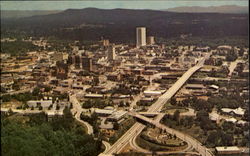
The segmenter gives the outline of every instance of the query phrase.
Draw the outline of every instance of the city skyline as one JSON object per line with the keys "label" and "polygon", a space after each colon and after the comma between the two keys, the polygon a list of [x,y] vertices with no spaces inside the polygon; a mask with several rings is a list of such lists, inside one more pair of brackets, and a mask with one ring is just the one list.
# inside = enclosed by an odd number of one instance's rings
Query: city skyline
{"label": "city skyline", "polygon": [[[197,0],[183,1],[179,0],[145,1],[105,1],[101,0],[89,1],[17,1],[1,2],[1,113],[1,145],[3,155],[20,156],[32,155],[41,156],[55,155],[74,156],[120,156],[175,155],[206,156],[237,155],[249,155],[249,149],[249,69],[249,13],[246,6],[242,7],[238,5],[248,5],[247,1],[235,1],[215,0],[205,1]],[[203,7],[212,5],[217,7]]]}

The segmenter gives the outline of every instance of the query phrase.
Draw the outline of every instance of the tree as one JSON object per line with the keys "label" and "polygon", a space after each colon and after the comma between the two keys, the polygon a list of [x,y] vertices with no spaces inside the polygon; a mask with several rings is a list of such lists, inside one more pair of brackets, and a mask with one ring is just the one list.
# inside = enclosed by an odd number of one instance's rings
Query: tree
{"label": "tree", "polygon": [[242,48],[240,48],[239,53],[238,51],[239,56],[243,56],[244,53],[244,49]]}
{"label": "tree", "polygon": [[180,118],[180,112],[181,111],[177,110],[174,112],[173,119],[178,122],[179,122]]}
{"label": "tree", "polygon": [[41,105],[38,107],[40,111],[41,109],[42,111],[43,107]]}
{"label": "tree", "polygon": [[52,104],[48,107],[48,111],[49,109],[50,111],[53,106],[53,104]]}
{"label": "tree", "polygon": [[51,91],[51,87],[47,86],[43,87],[45,88],[44,91],[45,92],[47,92]]}
{"label": "tree", "polygon": [[1,96],[2,101],[5,102],[9,102],[11,99],[11,95],[8,94],[6,95]]}
{"label": "tree", "polygon": [[28,104],[26,103],[22,105],[22,109],[24,110],[28,108],[29,108]]}
{"label": "tree", "polygon": [[231,50],[227,53],[226,57],[226,61],[235,61],[237,58],[238,57],[236,52],[233,51],[235,50]]}
{"label": "tree", "polygon": [[217,66],[221,66],[223,63],[221,59],[218,60],[218,62],[217,60],[215,65]]}
{"label": "tree", "polygon": [[[37,156],[46,155],[63,155],[67,156],[74,155],[88,156],[89,155],[94,156],[101,152],[101,144],[100,140],[94,140],[94,138],[89,135],[83,133],[79,127],[72,126],[70,129],[66,129],[63,127],[59,127],[59,129],[54,130],[53,127],[54,122],[45,120],[46,114],[34,114],[30,116],[30,121],[24,123],[14,120],[10,120],[7,118],[3,119],[3,124],[1,124],[1,134],[2,132],[1,140],[2,140],[1,144],[3,151],[1,151],[7,155],[39,155]],[[23,135],[17,135],[21,133]],[[74,126],[76,124],[73,122]]]}
{"label": "tree", "polygon": [[122,101],[120,101],[119,106],[119,107],[123,107],[124,106],[124,102]]}
{"label": "tree", "polygon": [[234,143],[233,142],[234,139],[232,134],[223,133],[221,138],[222,140],[223,145],[226,146],[230,146]]}
{"label": "tree", "polygon": [[176,135],[174,133],[173,138],[176,139],[177,139]]}
{"label": "tree", "polygon": [[196,120],[200,121],[205,120],[209,118],[209,116],[208,112],[204,110],[201,110],[197,112],[196,116]]}
{"label": "tree", "polygon": [[207,143],[213,146],[213,147],[219,145],[220,143],[220,133],[216,131],[211,131],[213,132],[210,132],[207,138],[206,142],[209,142]]}
{"label": "tree", "polygon": [[40,88],[37,87],[33,89],[32,95],[35,96],[39,96],[40,92]]}
{"label": "tree", "polygon": [[13,115],[14,113],[12,109],[10,108],[9,108],[7,113],[9,114],[7,115]]}
{"label": "tree", "polygon": [[206,101],[201,99],[198,99],[196,100],[191,103],[191,105],[196,111],[203,110],[203,109],[209,112],[211,112],[212,108],[212,105]]}
{"label": "tree", "polygon": [[170,104],[172,105],[176,105],[177,103],[177,101],[175,97],[174,97],[170,99]]}
{"label": "tree", "polygon": [[59,110],[60,108],[59,104],[56,104],[56,110]]}
{"label": "tree", "polygon": [[20,90],[20,87],[17,82],[14,81],[14,83],[12,87],[14,90]]}
{"label": "tree", "polygon": [[115,130],[119,130],[119,125],[116,121],[113,125],[114,126],[113,129]]}
{"label": "tree", "polygon": [[225,132],[228,131],[233,131],[235,126],[234,125],[233,123],[229,122],[223,122],[222,125],[223,132],[224,130]]}

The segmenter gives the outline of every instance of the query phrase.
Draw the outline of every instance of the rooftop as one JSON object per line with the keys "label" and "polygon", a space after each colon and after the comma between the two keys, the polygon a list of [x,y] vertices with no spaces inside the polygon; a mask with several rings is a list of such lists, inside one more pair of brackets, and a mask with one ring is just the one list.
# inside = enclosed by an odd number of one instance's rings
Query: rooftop
{"label": "rooftop", "polygon": [[114,110],[100,109],[95,109],[95,112],[101,114],[111,114],[115,111]]}
{"label": "rooftop", "polygon": [[202,84],[188,84],[187,83],[186,88],[204,88],[206,87]]}
{"label": "rooftop", "polygon": [[240,149],[236,146],[223,146],[221,147],[215,147],[216,151],[224,151],[222,152],[229,151],[240,151]]}
{"label": "rooftop", "polygon": [[95,97],[101,98],[105,95],[99,94],[85,94],[85,97],[90,97],[88,98]]}
{"label": "rooftop", "polygon": [[234,112],[235,114],[240,115],[244,115],[245,111],[245,109],[243,109],[240,107],[236,109],[226,108],[222,108],[221,110],[226,113]]}

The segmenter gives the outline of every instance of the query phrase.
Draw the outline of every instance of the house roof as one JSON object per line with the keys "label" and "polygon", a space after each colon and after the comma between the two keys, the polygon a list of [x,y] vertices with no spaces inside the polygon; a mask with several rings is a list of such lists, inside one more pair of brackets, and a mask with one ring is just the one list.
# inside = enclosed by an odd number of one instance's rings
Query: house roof
{"label": "house roof", "polygon": [[232,112],[238,115],[244,115],[245,111],[245,109],[243,109],[240,107],[236,109],[226,108],[222,108],[221,110],[226,113],[228,113]]}
{"label": "house roof", "polygon": [[235,123],[236,121],[237,123],[237,119],[233,118],[228,118],[230,119],[226,119],[226,121]]}
{"label": "house roof", "polygon": [[104,96],[101,94],[85,94],[85,97],[91,97],[89,98],[94,97],[100,97],[100,98]]}
{"label": "house roof", "polygon": [[215,85],[210,85],[210,87],[215,89],[219,89],[219,86]]}

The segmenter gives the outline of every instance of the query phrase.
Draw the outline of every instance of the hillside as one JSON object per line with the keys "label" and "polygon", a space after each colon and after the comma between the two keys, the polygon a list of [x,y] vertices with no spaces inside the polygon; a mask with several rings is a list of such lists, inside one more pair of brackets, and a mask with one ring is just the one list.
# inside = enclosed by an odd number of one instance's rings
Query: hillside
{"label": "hillside", "polygon": [[10,18],[14,18],[29,17],[39,15],[46,15],[61,12],[58,10],[1,10],[1,18],[3,19]]}
{"label": "hillside", "polygon": [[230,14],[208,13],[176,13],[164,11],[146,10],[115,9],[108,10],[92,8],[87,8],[85,9],[71,9],[55,14],[35,16],[16,19],[2,19],[2,35],[4,36],[8,33],[18,30],[19,31],[23,31],[31,35],[38,36],[54,36],[65,39],[84,40],[99,40],[101,36],[111,39],[114,42],[134,42],[135,34],[135,28],[138,26],[143,26],[147,27],[147,34],[162,38],[177,37],[183,34],[192,34],[192,36],[248,36],[248,15],[244,14]]}

